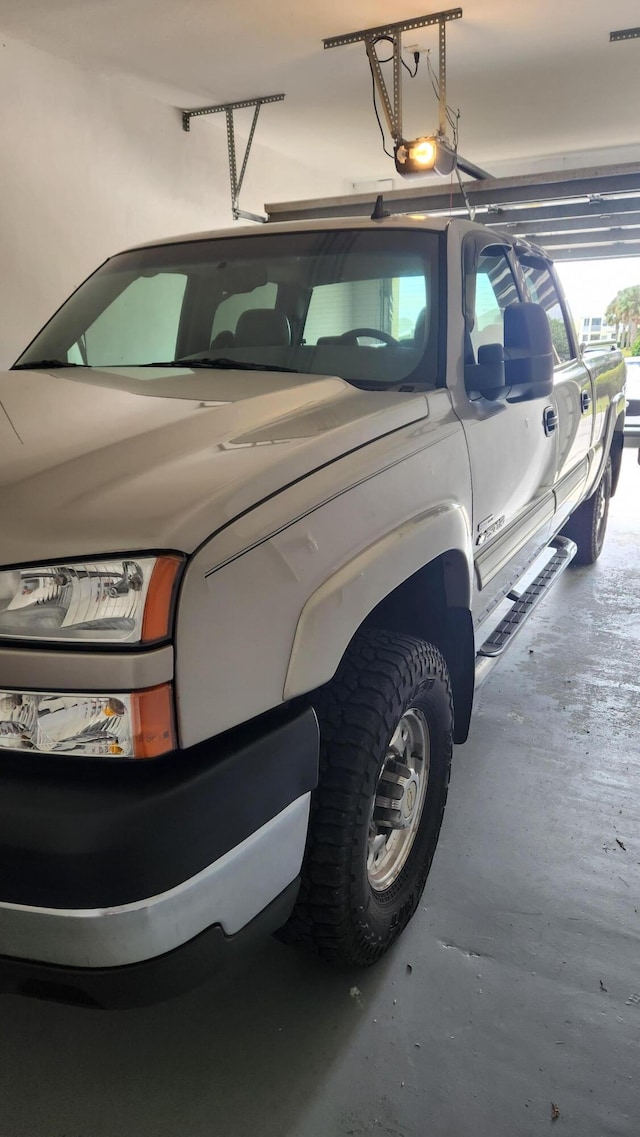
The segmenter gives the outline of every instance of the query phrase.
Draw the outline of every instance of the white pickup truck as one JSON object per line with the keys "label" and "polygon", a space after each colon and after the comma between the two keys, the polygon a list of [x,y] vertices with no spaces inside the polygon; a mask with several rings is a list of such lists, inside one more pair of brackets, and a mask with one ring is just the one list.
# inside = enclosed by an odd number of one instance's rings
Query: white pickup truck
{"label": "white pickup truck", "polygon": [[129,250],[108,260],[61,308],[0,383],[0,989],[113,1005],[151,999],[201,979],[225,947],[261,927],[312,944],[328,959],[370,965],[392,944],[416,910],[434,854],[446,800],[453,743],[467,738],[474,691],[570,559],[590,564],[599,554],[620,470],[624,422],[624,364],[617,350],[582,358],[553,266],[541,250],[466,220],[418,217],[279,225],[187,236]]}

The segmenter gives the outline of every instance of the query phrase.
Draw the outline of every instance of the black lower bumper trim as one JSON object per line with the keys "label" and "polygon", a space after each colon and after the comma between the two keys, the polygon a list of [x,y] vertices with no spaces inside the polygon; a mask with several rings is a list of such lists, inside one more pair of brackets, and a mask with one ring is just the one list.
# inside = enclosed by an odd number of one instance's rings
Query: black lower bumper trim
{"label": "black lower bumper trim", "polygon": [[158,1003],[192,990],[210,977],[236,951],[274,932],[285,924],[296,901],[300,883],[298,878],[236,935],[227,938],[219,925],[211,927],[192,940],[171,952],[144,962],[113,968],[72,968],[0,956],[0,992],[95,1008],[121,1009]]}
{"label": "black lower bumper trim", "polygon": [[178,886],[209,866],[317,785],[319,733],[313,709],[274,713],[228,734],[153,762],[120,764],[3,755],[0,761],[0,902],[55,909],[86,909],[116,907],[152,897]]}

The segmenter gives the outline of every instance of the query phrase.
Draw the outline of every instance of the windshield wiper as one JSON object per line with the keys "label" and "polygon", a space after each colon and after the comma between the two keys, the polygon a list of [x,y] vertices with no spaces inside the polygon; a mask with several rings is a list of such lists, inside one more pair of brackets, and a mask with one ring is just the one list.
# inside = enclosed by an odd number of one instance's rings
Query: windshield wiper
{"label": "windshield wiper", "polygon": [[64,361],[56,359],[46,359],[32,362],[16,363],[9,370],[33,370],[75,367],[80,366],[86,366],[72,362]]}
{"label": "windshield wiper", "polygon": [[223,369],[249,370],[293,373],[297,374],[299,370],[283,366],[241,361],[223,357],[202,357],[197,359],[183,359],[155,362],[140,365],[138,366],[162,368],[166,367]]}

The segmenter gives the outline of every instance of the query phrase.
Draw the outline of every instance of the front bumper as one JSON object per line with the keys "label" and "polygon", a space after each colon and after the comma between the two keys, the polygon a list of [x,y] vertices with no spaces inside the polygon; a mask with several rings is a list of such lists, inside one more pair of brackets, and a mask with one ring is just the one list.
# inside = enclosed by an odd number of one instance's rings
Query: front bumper
{"label": "front bumper", "polygon": [[231,954],[235,955],[257,939],[265,937],[282,927],[293,910],[299,887],[299,878],[295,878],[274,900],[235,935],[228,937],[217,923],[175,950],[142,962],[116,967],[82,967],[64,966],[6,957],[0,958],[0,992],[17,994],[60,1002],[109,1009],[122,1009],[153,1004],[181,994],[198,986],[225,964]]}
{"label": "front bumper", "polygon": [[0,764],[0,989],[15,988],[21,960],[32,982],[38,968],[120,971],[168,955],[215,928],[225,941],[247,926],[292,885],[300,870],[306,837],[310,795],[317,782],[318,726],[311,709],[293,714],[276,714],[213,741],[154,762],[123,764],[3,755]]}

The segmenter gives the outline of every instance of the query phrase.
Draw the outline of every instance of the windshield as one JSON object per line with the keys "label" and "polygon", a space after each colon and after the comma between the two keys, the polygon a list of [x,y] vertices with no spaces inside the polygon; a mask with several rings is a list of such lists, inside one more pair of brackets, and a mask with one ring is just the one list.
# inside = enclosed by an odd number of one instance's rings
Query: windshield
{"label": "windshield", "polygon": [[77,290],[18,360],[16,366],[69,364],[100,368],[164,365],[230,366],[234,363],[338,376],[367,386],[407,382],[435,385],[437,369],[438,298],[438,235],[426,230],[354,230],[261,234],[171,244],[125,253],[111,259]]}

